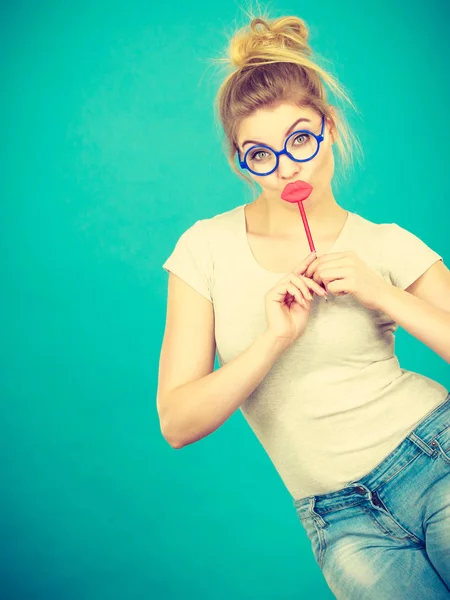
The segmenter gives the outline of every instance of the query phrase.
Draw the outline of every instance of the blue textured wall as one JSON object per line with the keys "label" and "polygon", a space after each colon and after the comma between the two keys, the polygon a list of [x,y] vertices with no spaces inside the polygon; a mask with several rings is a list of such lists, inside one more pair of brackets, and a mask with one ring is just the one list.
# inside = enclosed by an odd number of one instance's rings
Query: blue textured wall
{"label": "blue textured wall", "polygon": [[[16,0],[0,6],[1,143],[0,150],[2,322],[0,444],[1,475],[0,560],[2,598],[56,600],[226,599],[331,598],[282,482],[238,412],[214,434],[178,452],[170,448],[160,434],[156,410],[157,369],[165,319],[167,274],[161,267],[181,233],[193,223],[248,201],[251,193],[228,168],[214,122],[212,103],[221,76],[206,63],[225,49],[227,30],[245,22],[237,3],[169,2],[27,2]],[[396,0],[357,5],[351,0],[277,3],[273,16],[297,14],[310,25],[312,46],[329,61],[361,111],[362,119],[347,113],[364,146],[365,160],[336,195],[342,206],[377,222],[395,222],[415,233],[450,262],[448,230],[450,191],[448,36],[449,8],[446,2]],[[450,385],[448,364],[404,331],[397,331],[397,352],[403,366]]]}

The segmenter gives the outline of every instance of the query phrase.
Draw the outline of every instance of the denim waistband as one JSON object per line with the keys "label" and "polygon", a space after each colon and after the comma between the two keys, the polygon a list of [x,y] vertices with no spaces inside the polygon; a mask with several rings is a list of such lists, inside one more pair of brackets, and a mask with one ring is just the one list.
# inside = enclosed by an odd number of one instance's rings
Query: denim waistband
{"label": "denim waistband", "polygon": [[322,514],[353,504],[364,496],[370,498],[377,488],[386,483],[396,475],[421,453],[431,455],[435,452],[434,439],[444,430],[450,426],[450,392],[445,400],[424,417],[399,445],[371,471],[360,479],[348,482],[344,488],[324,494],[316,495],[294,500],[294,504],[298,512],[313,510]]}

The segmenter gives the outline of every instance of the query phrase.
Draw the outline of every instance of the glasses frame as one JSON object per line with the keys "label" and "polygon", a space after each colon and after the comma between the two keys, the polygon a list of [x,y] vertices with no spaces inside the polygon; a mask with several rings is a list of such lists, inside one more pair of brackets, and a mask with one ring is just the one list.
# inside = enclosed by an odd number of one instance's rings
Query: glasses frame
{"label": "glasses frame", "polygon": [[[260,176],[267,176],[273,173],[279,167],[279,156],[285,154],[292,160],[296,162],[306,162],[311,160],[316,156],[320,149],[320,145],[324,138],[325,117],[323,115],[322,120],[321,132],[317,135],[308,130],[298,130],[289,135],[286,139],[282,150],[278,152],[269,146],[264,144],[253,145],[245,153],[243,161],[240,160],[239,151],[238,152],[239,164],[242,169],[246,169],[255,175]],[[311,135],[316,139],[318,143],[316,152],[308,159],[295,159],[287,150],[287,144],[290,138],[300,133],[307,133]],[[252,170],[247,163],[247,154],[255,148],[266,148],[272,152],[276,158],[276,163],[274,168],[267,173],[259,173]]]}

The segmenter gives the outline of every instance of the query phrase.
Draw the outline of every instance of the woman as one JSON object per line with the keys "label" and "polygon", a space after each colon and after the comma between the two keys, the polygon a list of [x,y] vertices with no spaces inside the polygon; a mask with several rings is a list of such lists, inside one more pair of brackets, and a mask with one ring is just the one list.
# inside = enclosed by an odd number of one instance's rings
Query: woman
{"label": "woman", "polygon": [[[230,59],[235,68],[219,89],[217,106],[226,137],[230,165],[239,176],[261,184],[262,192],[254,202],[197,222],[182,234],[164,267],[169,273],[167,321],[160,362],[157,403],[163,435],[174,448],[180,448],[212,433],[239,407],[291,494],[299,518],[310,538],[314,555],[333,594],[340,599],[450,599],[450,394],[443,385],[424,376],[401,368],[394,351],[394,331],[399,324],[450,363],[450,274],[441,257],[411,232],[394,223],[374,223],[338,205],[332,191],[335,143],[348,164],[354,139],[338,111],[327,103],[324,82],[347,100],[336,81],[311,60],[307,27],[300,18],[288,17],[273,20],[253,18],[249,30],[239,31],[231,41]],[[280,199],[286,184],[304,180],[314,188],[304,205],[317,254],[311,255],[297,206]],[[213,371],[216,350],[221,368]]]}

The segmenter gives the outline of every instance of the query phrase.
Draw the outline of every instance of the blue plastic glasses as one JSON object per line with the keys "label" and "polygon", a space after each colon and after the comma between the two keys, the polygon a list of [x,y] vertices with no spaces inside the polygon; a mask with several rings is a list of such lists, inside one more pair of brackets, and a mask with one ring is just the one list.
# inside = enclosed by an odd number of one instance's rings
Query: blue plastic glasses
{"label": "blue plastic glasses", "polygon": [[[284,154],[296,162],[305,162],[314,158],[317,154],[320,148],[320,144],[324,139],[325,116],[322,116],[322,120],[321,133],[317,135],[308,130],[298,130],[289,135],[286,139],[283,150],[278,152],[274,150],[269,146],[262,144],[250,147],[245,153],[243,161],[240,160],[239,149],[238,152],[239,164],[242,169],[246,169],[257,176],[266,176],[271,174],[278,168],[279,162],[279,157]],[[259,154],[265,154],[268,155],[261,159],[256,159]],[[299,145],[295,142],[300,138],[304,139]],[[249,159],[254,168],[252,169],[248,163]]]}

